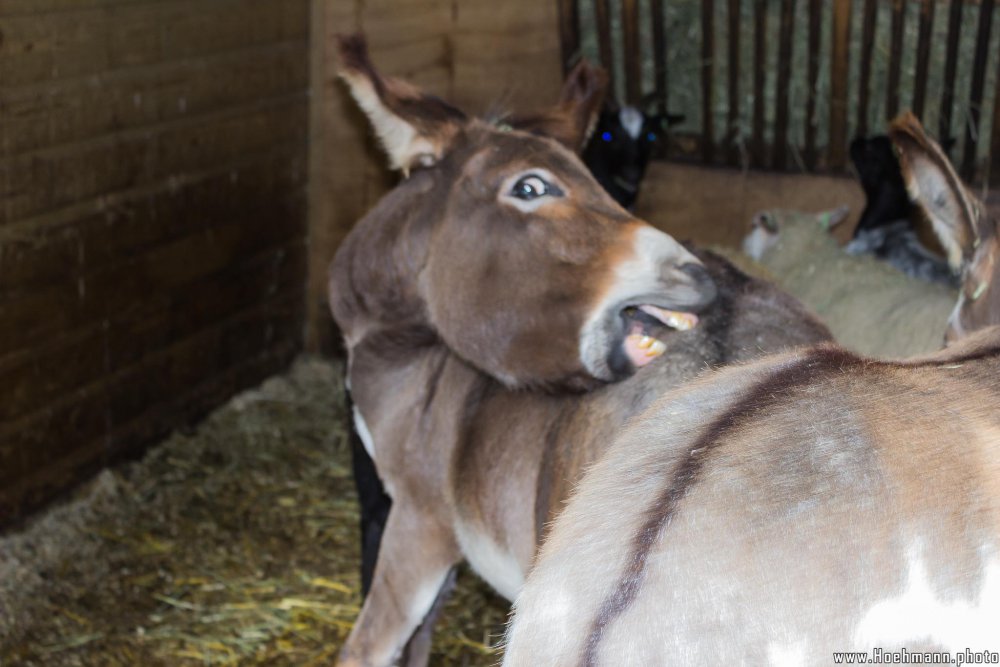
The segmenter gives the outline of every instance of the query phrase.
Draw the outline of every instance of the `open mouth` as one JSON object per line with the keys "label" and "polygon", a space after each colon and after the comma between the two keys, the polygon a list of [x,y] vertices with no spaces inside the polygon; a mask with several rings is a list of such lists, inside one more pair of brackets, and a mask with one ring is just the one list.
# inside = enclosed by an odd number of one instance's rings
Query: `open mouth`
{"label": "open mouth", "polygon": [[663,354],[666,350],[666,344],[662,341],[672,331],[688,331],[698,324],[698,317],[692,313],[670,310],[647,304],[626,307],[621,313],[625,326],[624,350],[630,360],[636,368],[642,367]]}

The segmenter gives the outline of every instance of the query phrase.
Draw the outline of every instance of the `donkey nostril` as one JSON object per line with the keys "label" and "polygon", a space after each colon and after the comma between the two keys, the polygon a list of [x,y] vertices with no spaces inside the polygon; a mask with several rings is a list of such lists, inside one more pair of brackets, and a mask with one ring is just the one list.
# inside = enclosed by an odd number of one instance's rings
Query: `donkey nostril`
{"label": "donkey nostril", "polygon": [[685,273],[696,282],[709,281],[711,280],[710,275],[703,265],[694,263],[688,263],[681,266],[680,270]]}
{"label": "donkey nostril", "polygon": [[703,265],[696,263],[688,263],[679,267],[680,271],[688,275],[694,284],[695,289],[701,293],[701,305],[710,303],[714,300],[717,294],[717,289],[714,281],[708,271]]}

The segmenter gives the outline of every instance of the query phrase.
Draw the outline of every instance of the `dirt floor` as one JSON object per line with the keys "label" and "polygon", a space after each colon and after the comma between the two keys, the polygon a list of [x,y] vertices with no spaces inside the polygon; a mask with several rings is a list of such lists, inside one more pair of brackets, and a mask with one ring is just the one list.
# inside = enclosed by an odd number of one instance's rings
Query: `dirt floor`
{"label": "dirt floor", "polygon": [[[357,516],[343,416],[340,367],[327,360],[300,359],[289,372],[237,397],[211,415],[191,434],[177,434],[151,450],[143,460],[106,471],[69,501],[37,517],[24,531],[0,537],[0,665],[330,665],[359,609]],[[470,573],[463,571],[435,636],[432,665],[494,665],[500,660],[498,645],[509,608]]]}

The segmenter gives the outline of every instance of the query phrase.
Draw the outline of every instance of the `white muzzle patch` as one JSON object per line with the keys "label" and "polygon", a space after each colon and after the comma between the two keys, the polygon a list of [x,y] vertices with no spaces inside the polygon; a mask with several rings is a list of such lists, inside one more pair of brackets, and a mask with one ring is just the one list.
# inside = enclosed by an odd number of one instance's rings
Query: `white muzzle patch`
{"label": "white muzzle patch", "polygon": [[[663,266],[668,265],[680,266],[687,263],[700,264],[699,260],[668,235],[650,226],[645,225],[636,230],[634,241],[634,253],[632,257],[619,263],[614,270],[614,280],[591,313],[581,332],[580,342],[581,360],[584,366],[594,377],[607,380],[614,379],[614,374],[608,366],[607,355],[613,343],[612,336],[606,325],[609,310],[619,304],[641,295],[664,293]],[[692,321],[678,322],[678,329],[690,328],[698,321],[695,317]],[[653,347],[651,343],[641,348],[643,355]],[[665,349],[655,348],[653,356],[659,356]],[[685,284],[681,289],[690,289],[690,285]],[[667,318],[671,311],[662,311]]]}
{"label": "white muzzle patch", "polygon": [[638,139],[641,132],[644,121],[644,116],[639,110],[631,106],[624,106],[619,113],[619,121],[622,126],[630,137],[634,140]]}

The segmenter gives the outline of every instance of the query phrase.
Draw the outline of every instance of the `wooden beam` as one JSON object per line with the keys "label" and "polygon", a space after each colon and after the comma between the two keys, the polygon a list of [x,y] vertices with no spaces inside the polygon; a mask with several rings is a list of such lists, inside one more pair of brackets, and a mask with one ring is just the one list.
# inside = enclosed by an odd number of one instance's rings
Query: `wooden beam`
{"label": "wooden beam", "polygon": [[577,0],[558,0],[558,14],[562,65],[564,75],[568,73],[574,60],[579,56],[580,41],[579,20],[579,14]]}
{"label": "wooden beam", "polygon": [[894,118],[899,112],[901,65],[905,24],[905,7],[904,0],[892,0],[890,57],[887,88],[886,111],[886,121]]}
{"label": "wooden beam", "polygon": [[960,0],[951,0],[950,4],[946,50],[946,55],[943,86],[940,106],[938,136],[938,140],[946,154],[950,153],[952,116],[958,59],[958,50],[960,39],[963,6],[964,2]]}
{"label": "wooden beam", "polygon": [[794,27],[795,0],[781,0],[781,9],[777,85],[775,118],[774,153],[773,166],[781,170],[787,169],[789,104],[789,86],[791,74],[792,43]]}
{"label": "wooden beam", "polygon": [[653,54],[655,89],[659,113],[666,115],[668,108],[667,102],[668,78],[668,71],[666,66],[667,58],[665,31],[665,18],[663,6],[663,0],[651,0],[651,18],[653,25]]}
{"label": "wooden beam", "polygon": [[860,67],[856,129],[856,136],[864,136],[868,134],[868,113],[872,63],[877,6],[878,0],[865,0],[863,10],[861,51],[859,56],[860,60]]}
{"label": "wooden beam", "polygon": [[701,70],[702,92],[702,158],[705,163],[711,163],[714,158],[714,136],[713,123],[714,101],[713,81],[714,67],[714,0],[702,0],[702,66]]}
{"label": "wooden beam", "polygon": [[741,0],[728,0],[728,127],[725,135],[728,146],[728,163],[735,166],[740,164],[740,151],[737,142],[740,117],[740,96],[739,92],[740,70],[740,35],[741,31],[740,8]]}
{"label": "wooden beam", "polygon": [[853,0],[834,0],[832,28],[830,121],[828,156],[828,164],[833,169],[843,169],[846,164],[847,132],[847,94],[849,63],[850,18]]}
{"label": "wooden beam", "polygon": [[991,139],[990,155],[989,178],[990,185],[995,187],[1000,185],[1000,75],[995,80],[995,89]]}
{"label": "wooden beam", "polygon": [[807,168],[813,170],[816,166],[816,143],[818,127],[818,120],[816,116],[816,108],[821,40],[821,26],[823,6],[823,0],[809,0],[809,29],[807,63],[807,102],[806,129],[804,157]]}
{"label": "wooden beam", "polygon": [[627,103],[634,105],[639,104],[642,93],[641,55],[640,50],[638,0],[622,0],[622,26],[625,69],[625,87]]}
{"label": "wooden beam", "polygon": [[922,118],[925,106],[927,85],[929,70],[929,61],[936,0],[922,0],[921,4],[916,61],[916,66],[912,108],[913,112],[918,118]]}
{"label": "wooden beam", "polygon": [[599,54],[602,66],[607,70],[608,78],[609,94],[613,94],[614,88],[614,60],[611,33],[611,20],[608,0],[594,0],[595,21],[598,37]]}
{"label": "wooden beam", "polygon": [[987,57],[989,49],[992,17],[994,8],[994,0],[981,0],[976,45],[974,57],[969,106],[969,122],[966,128],[966,132],[961,171],[963,177],[968,180],[974,179],[975,171],[977,140],[980,134],[979,130],[985,80]]}
{"label": "wooden beam", "polygon": [[766,34],[767,0],[754,0],[754,87],[752,161],[755,166],[760,167],[764,166],[766,161],[764,135],[765,117],[764,96],[766,64]]}

